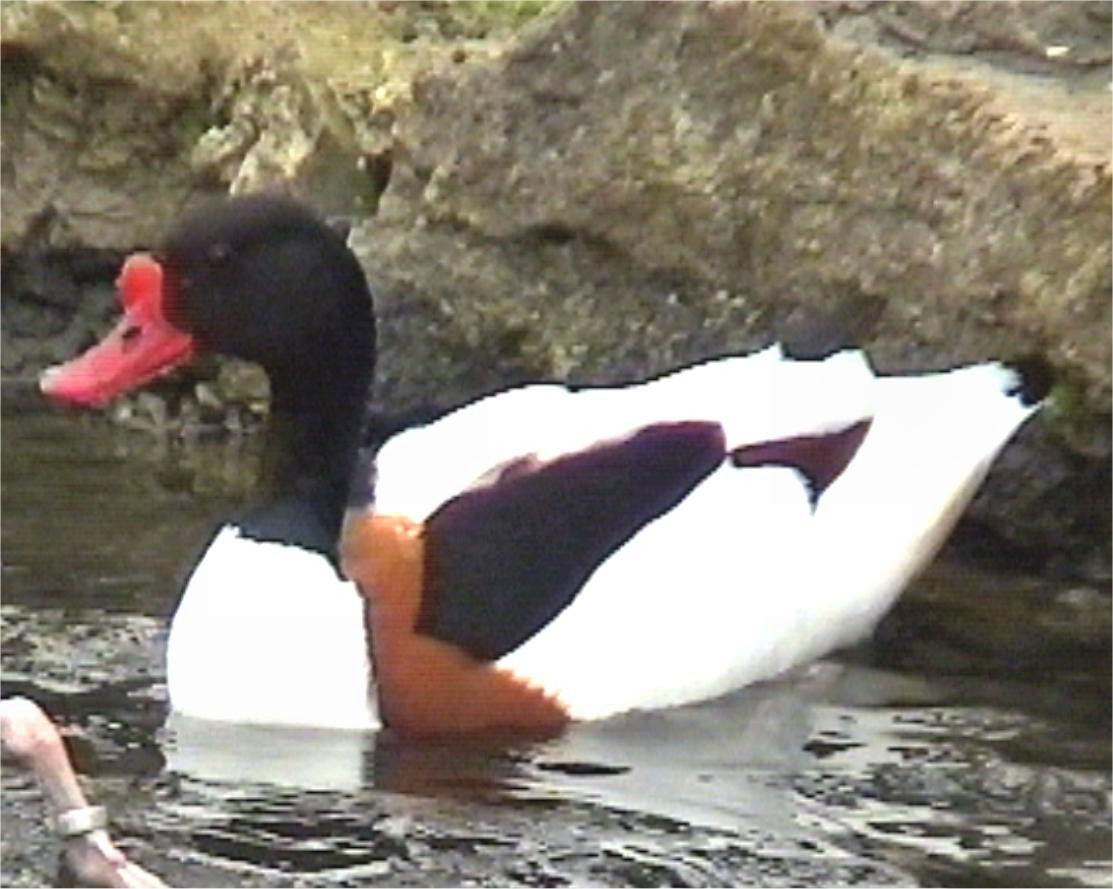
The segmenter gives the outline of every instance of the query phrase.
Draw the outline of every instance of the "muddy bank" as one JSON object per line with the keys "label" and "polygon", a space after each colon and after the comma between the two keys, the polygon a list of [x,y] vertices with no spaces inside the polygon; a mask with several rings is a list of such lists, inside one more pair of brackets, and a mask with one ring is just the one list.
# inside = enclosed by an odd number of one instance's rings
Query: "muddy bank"
{"label": "muddy bank", "polygon": [[[694,360],[782,339],[799,353],[819,353],[849,342],[864,346],[882,371],[923,370],[994,356],[1042,355],[1058,372],[1052,403],[1007,452],[964,524],[964,552],[1092,579],[1110,576],[1110,278],[1109,13],[1105,4],[812,4],[808,5],[484,4],[101,6],[12,3],[3,6],[3,358],[5,375],[25,378],[91,340],[110,312],[111,280],[120,254],[150,242],[180,207],[206,194],[282,185],[346,220],[377,295],[382,347],[375,406],[392,411],[451,404],[523,379],[632,380]],[[253,428],[266,408],[258,376],[215,364],[114,410],[116,420],[155,429],[222,434]]]}

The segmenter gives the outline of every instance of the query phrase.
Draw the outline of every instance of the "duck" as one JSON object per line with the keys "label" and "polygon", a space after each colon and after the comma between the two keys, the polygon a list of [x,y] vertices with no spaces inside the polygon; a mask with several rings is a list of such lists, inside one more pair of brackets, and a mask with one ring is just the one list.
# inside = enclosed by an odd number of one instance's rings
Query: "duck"
{"label": "duck", "polygon": [[554,735],[573,722],[699,702],[768,680],[864,639],[946,540],[1000,451],[1043,402],[1048,384],[1026,368],[990,360],[936,373],[877,375],[863,351],[848,348],[817,359],[795,360],[779,345],[709,359],[628,385],[575,387],[542,381],[495,392],[398,431],[374,449],[367,448],[369,395],[377,356],[374,302],[364,271],[342,236],[301,202],[267,193],[216,200],[186,213],[154,251],[128,257],[117,281],[123,316],[101,341],[77,358],[43,372],[40,388],[52,401],[97,407],[207,353],[230,355],[261,364],[272,386],[270,469],[259,502],[219,527],[186,582],[170,625],[166,683],[173,711],[198,719],[350,730],[386,729],[415,737],[505,730]]}

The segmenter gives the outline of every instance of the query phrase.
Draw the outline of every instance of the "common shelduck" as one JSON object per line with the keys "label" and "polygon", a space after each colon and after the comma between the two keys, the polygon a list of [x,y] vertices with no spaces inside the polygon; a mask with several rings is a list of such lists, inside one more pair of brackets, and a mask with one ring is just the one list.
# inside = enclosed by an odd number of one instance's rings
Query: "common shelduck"
{"label": "common shelduck", "polygon": [[59,401],[96,406],[206,352],[258,361],[270,377],[277,460],[264,502],[220,528],[187,582],[170,630],[166,670],[172,707],[187,715],[218,720],[359,728],[387,725],[401,733],[450,733],[505,728],[549,734],[571,721],[700,701],[776,675],[867,636],[914,574],[933,557],[975,492],[994,458],[1043,397],[1016,371],[997,362],[914,376],[875,376],[861,351],[843,351],[818,361],[792,361],[776,345],[750,355],[718,358],[629,386],[573,389],[556,383],[529,385],[490,395],[389,439],[369,466],[360,449],[376,353],[372,298],[363,271],[340,235],[290,198],[252,195],[218,202],[187,215],[155,252],[128,258],[118,282],[125,315],[114,330],[85,354],[44,374],[41,388]]}

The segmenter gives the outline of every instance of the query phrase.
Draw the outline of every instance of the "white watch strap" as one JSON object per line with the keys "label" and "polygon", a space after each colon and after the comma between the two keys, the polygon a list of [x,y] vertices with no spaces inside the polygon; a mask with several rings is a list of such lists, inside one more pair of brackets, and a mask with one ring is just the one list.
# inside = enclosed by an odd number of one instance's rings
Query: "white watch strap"
{"label": "white watch strap", "polygon": [[105,808],[100,806],[86,806],[65,811],[57,815],[55,821],[55,827],[59,835],[64,838],[80,837],[106,828],[108,822]]}

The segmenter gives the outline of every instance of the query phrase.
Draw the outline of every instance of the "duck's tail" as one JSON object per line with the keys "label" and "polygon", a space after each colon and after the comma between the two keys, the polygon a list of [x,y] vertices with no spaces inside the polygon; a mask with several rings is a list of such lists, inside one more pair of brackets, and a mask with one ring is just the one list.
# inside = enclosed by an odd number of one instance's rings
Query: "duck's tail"
{"label": "duck's tail", "polygon": [[1016,428],[1045,400],[1052,383],[1051,368],[1043,358],[1030,356],[1010,362],[988,362],[941,373],[901,376],[875,376],[864,353],[856,350],[843,351],[820,361],[794,361],[775,349],[765,354],[776,359],[763,365],[770,378],[760,391],[767,393],[766,402],[755,407],[751,399],[743,416],[724,415],[723,425],[732,462],[737,467],[786,466],[796,469],[805,479],[813,503],[843,472],[856,456],[878,412],[900,418],[883,422],[886,427],[899,423],[904,432],[903,456],[913,461],[930,459],[926,447],[936,448],[939,434],[961,446],[970,457],[984,451],[990,461]]}
{"label": "duck's tail", "polygon": [[1007,396],[1018,398],[1021,404],[1028,407],[1038,407],[1047,399],[1054,384],[1054,369],[1045,358],[1037,353],[1030,353],[1002,363],[1001,367],[1006,373],[1002,378],[1003,390]]}
{"label": "duck's tail", "polygon": [[831,484],[815,506],[810,563],[801,584],[824,582],[825,593],[821,607],[842,616],[835,638],[824,643],[848,644],[868,632],[904,587],[937,553],[977,492],[997,455],[1019,428],[1036,411],[1047,394],[1051,379],[1044,366],[990,362],[933,374],[877,378],[876,410],[868,433],[843,473]]}

